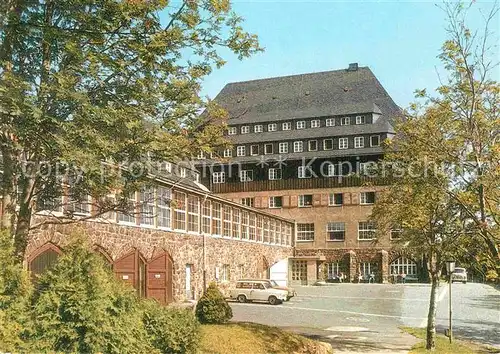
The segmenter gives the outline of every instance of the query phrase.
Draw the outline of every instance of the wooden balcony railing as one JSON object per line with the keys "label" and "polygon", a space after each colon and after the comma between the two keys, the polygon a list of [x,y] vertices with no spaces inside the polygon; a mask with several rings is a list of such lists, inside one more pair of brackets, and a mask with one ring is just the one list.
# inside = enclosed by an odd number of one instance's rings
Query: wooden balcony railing
{"label": "wooden balcony railing", "polygon": [[211,184],[211,192],[218,193],[252,192],[274,190],[305,189],[334,188],[356,187],[365,186],[384,186],[390,184],[389,178],[377,177],[355,176],[345,176],[341,177],[316,178],[302,179],[263,180],[246,182],[229,182],[218,184]]}

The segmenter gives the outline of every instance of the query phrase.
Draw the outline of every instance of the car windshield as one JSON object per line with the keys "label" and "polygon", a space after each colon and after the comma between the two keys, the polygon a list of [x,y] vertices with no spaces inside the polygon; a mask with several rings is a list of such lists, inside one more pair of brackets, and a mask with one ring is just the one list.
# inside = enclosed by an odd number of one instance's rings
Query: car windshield
{"label": "car windshield", "polygon": [[271,283],[267,282],[263,282],[263,284],[266,290],[267,289],[272,287]]}
{"label": "car windshield", "polygon": [[465,269],[463,268],[456,268],[454,271],[454,273],[465,273]]}
{"label": "car windshield", "polygon": [[279,286],[276,281],[272,280],[270,280],[271,286],[275,287]]}

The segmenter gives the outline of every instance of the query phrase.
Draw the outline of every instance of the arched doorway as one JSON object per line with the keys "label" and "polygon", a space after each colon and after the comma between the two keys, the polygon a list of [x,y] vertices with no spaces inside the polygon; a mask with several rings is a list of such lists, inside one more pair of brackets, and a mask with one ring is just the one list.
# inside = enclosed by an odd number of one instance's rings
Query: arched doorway
{"label": "arched doorway", "polygon": [[36,277],[40,275],[48,269],[54,266],[58,258],[62,252],[57,246],[51,243],[47,243],[41,247],[34,252],[28,259],[28,269],[31,273],[32,279],[36,279]]}
{"label": "arched doorway", "polygon": [[148,298],[153,298],[164,304],[169,303],[173,301],[173,260],[167,252],[163,252],[156,256],[148,263],[146,268],[147,276],[147,294]]}
{"label": "arched doorway", "polygon": [[134,250],[122,257],[117,260],[113,263],[113,268],[115,273],[117,277],[126,283],[131,285],[136,289],[138,296],[142,297],[146,297],[146,279],[145,275],[146,271],[146,263],[144,258],[138,250]]}

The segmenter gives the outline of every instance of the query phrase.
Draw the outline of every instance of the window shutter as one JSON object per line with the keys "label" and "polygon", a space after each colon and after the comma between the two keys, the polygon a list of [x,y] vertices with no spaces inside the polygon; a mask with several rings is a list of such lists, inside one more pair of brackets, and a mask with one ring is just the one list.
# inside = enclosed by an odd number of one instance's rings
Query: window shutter
{"label": "window shutter", "polygon": [[287,208],[290,207],[290,196],[283,196],[282,200],[283,202],[283,208]]}

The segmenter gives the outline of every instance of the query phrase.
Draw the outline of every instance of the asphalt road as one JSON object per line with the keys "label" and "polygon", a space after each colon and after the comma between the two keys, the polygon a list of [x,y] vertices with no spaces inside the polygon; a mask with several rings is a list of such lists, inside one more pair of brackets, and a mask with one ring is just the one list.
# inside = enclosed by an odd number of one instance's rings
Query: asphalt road
{"label": "asphalt road", "polygon": [[[281,305],[272,306],[267,304],[248,303],[244,304],[231,303],[234,315],[233,320],[254,322],[282,327],[330,342],[337,351],[353,352],[398,352],[405,353],[416,341],[412,336],[401,333],[399,326],[425,327],[429,302],[430,286],[426,284],[336,284],[322,287],[296,287],[298,296]],[[467,284],[455,283],[452,288],[453,330],[456,337],[472,340],[500,348],[500,292],[490,286],[471,283]],[[437,328],[442,334],[448,325],[448,284],[442,284],[438,291]]]}

